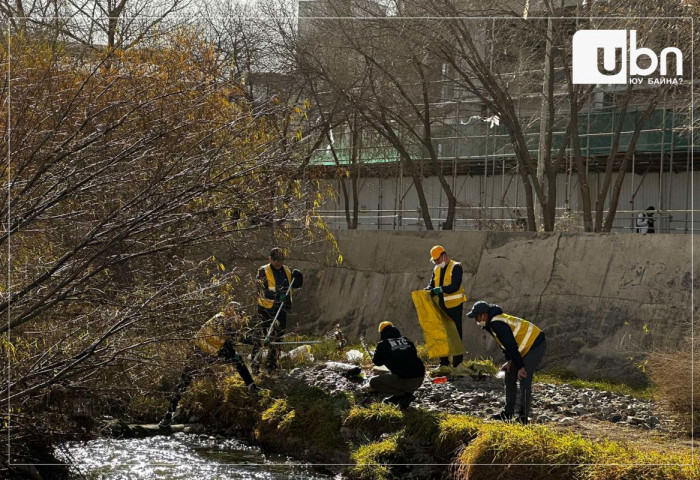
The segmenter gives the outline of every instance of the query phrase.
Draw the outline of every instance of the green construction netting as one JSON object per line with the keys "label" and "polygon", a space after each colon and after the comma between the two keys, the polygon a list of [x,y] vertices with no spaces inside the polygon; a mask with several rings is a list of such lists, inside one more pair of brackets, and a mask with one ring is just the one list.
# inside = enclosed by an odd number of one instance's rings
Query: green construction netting
{"label": "green construction netting", "polygon": [[[503,125],[490,128],[485,122],[468,122],[467,124],[451,125],[437,125],[433,127],[434,148],[440,158],[477,159],[489,156],[514,156],[509,130]],[[644,125],[636,146],[636,153],[658,153],[662,151],[687,151],[690,144],[689,122],[686,114],[674,113],[670,110],[656,109]],[[615,127],[622,113],[618,107],[604,112],[579,113],[579,134],[582,154],[594,156],[608,154],[612,145]],[[360,159],[363,164],[378,164],[399,161],[399,155],[385,140],[376,135],[364,134],[362,140]],[[619,153],[627,152],[635,124],[644,114],[644,110],[629,110],[625,115],[620,140]],[[347,166],[350,162],[350,150],[341,136],[334,144],[335,155],[340,165]],[[337,164],[329,147],[318,151],[312,160],[312,164],[329,166]],[[427,154],[415,139],[407,137],[401,140],[407,145],[413,159],[428,158]],[[552,151],[556,152],[561,144],[566,126],[566,118],[561,118],[555,125]],[[527,148],[536,155],[540,134],[534,129],[526,133]],[[695,145],[695,151],[700,151],[700,146]]]}

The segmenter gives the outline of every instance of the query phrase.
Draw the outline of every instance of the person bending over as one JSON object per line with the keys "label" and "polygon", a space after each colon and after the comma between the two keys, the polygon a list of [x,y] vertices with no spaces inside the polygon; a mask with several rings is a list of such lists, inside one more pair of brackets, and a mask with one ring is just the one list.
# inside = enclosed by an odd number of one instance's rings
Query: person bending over
{"label": "person bending over", "polygon": [[532,323],[526,320],[503,313],[502,309],[497,305],[491,305],[483,301],[477,301],[467,315],[475,321],[480,327],[491,335],[504,353],[507,361],[502,367],[505,372],[505,387],[506,401],[503,411],[493,416],[493,420],[513,420],[515,413],[517,390],[517,383],[520,382],[520,393],[521,397],[520,408],[516,420],[524,424],[528,424],[530,411],[532,378],[535,371],[541,362],[546,352],[546,344],[544,332]]}

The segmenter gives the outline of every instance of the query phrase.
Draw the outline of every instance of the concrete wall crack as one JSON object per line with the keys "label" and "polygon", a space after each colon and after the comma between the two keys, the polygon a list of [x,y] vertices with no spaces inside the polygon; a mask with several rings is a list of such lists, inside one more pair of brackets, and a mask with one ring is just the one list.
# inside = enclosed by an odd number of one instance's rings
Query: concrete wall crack
{"label": "concrete wall crack", "polygon": [[552,256],[552,261],[550,270],[550,274],[548,279],[542,290],[538,296],[538,302],[536,311],[535,318],[539,318],[540,307],[541,307],[543,297],[552,280],[555,267],[557,259],[557,254],[559,250],[562,233],[557,234],[557,241],[556,246],[554,252]]}

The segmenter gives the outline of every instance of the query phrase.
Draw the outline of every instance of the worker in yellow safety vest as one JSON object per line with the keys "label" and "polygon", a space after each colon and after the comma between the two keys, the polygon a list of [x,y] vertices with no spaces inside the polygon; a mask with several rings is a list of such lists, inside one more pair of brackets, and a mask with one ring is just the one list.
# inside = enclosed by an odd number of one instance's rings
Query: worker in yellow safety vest
{"label": "worker in yellow safety vest", "polygon": [[[257,311],[262,335],[255,337],[252,354],[254,360],[262,344],[266,342],[279,342],[286,328],[286,318],[292,304],[292,289],[297,289],[303,286],[303,274],[298,270],[292,270],[284,264],[284,254],[282,248],[276,247],[271,250],[268,258],[269,263],[260,267],[257,274],[257,283],[259,294]],[[267,362],[267,371],[274,371],[277,366],[278,347],[268,349]],[[259,361],[250,364],[254,374],[258,373],[260,368]],[[277,314],[277,323],[272,330],[272,335],[267,336],[274,319]]]}
{"label": "worker in yellow safety vest", "polygon": [[222,360],[226,363],[233,364],[247,387],[249,393],[256,393],[258,389],[241,355],[236,351],[234,342],[238,339],[244,342],[249,342],[245,335],[247,320],[241,313],[242,307],[236,302],[231,302],[223,310],[212,317],[202,326],[195,336],[194,343],[194,348],[186,363],[179,380],[170,398],[168,410],[159,424],[162,428],[170,426],[176,417],[177,406],[181,397],[203,366]]}
{"label": "worker in yellow safety vest", "polygon": [[[507,361],[501,368],[505,373],[505,385],[506,401],[503,411],[493,416],[493,420],[515,420],[524,424],[528,424],[530,411],[532,378],[535,371],[541,362],[546,352],[546,342],[544,333],[534,324],[526,320],[507,314],[497,305],[491,305],[483,301],[477,301],[467,315],[475,321],[477,325],[490,334],[503,351]],[[515,412],[518,380],[520,384],[520,410],[515,418]]]}
{"label": "worker in yellow safety vest", "polygon": [[[461,263],[455,261],[449,258],[443,246],[437,245],[430,250],[430,259],[434,266],[433,273],[429,284],[426,288],[433,296],[437,297],[440,307],[455,324],[460,340],[462,339],[462,327],[463,305],[467,300],[462,283],[463,272]],[[452,366],[456,367],[463,362],[463,354],[452,357]],[[440,357],[440,367],[449,366],[449,357]]]}

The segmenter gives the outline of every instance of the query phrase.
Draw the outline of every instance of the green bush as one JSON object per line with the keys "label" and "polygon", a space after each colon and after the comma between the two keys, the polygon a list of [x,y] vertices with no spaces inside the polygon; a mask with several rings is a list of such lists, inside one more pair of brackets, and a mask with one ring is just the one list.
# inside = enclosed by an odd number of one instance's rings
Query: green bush
{"label": "green bush", "polygon": [[403,416],[406,435],[420,439],[425,442],[434,445],[440,432],[440,426],[441,420],[445,417],[444,413],[433,412],[421,409],[409,409],[403,412]]}

